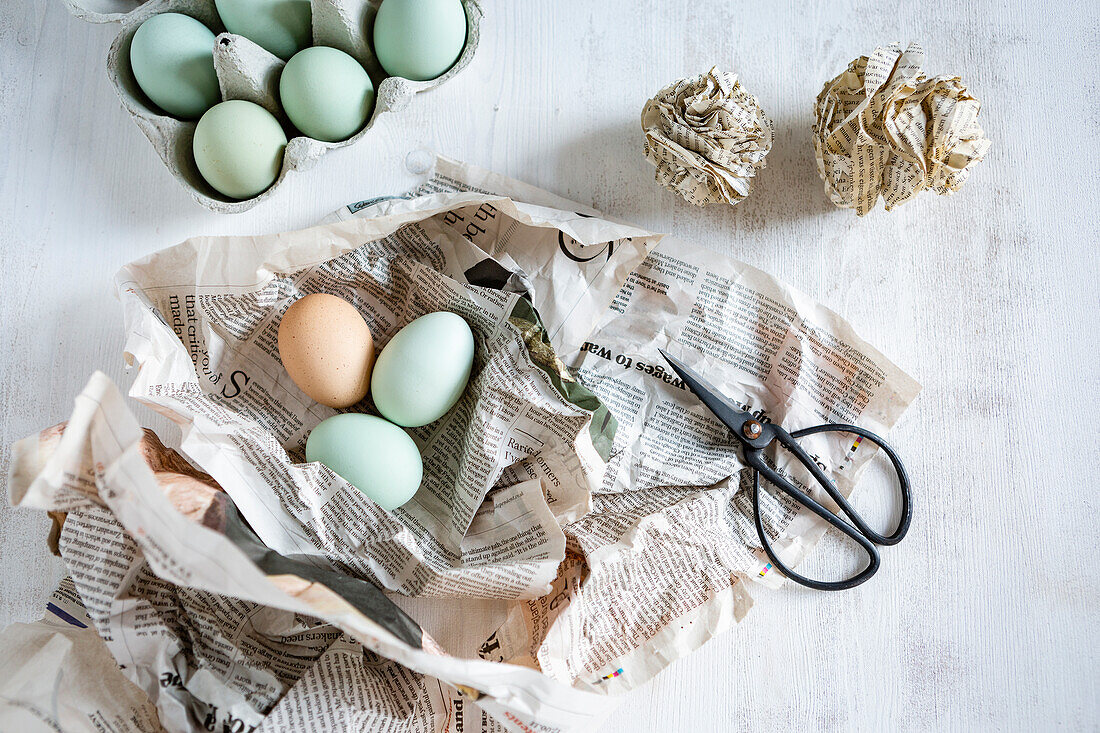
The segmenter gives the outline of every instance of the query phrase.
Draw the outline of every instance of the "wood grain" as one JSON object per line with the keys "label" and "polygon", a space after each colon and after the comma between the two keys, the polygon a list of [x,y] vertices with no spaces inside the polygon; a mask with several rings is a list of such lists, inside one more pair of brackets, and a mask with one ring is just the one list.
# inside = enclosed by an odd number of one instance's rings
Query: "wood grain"
{"label": "wood grain", "polygon": [[[0,445],[65,418],[91,370],[101,369],[125,386],[121,316],[110,282],[120,264],[193,235],[271,232],[304,226],[343,202],[408,188],[405,154],[422,146],[526,180],[641,225],[672,233],[743,259],[797,286],[852,320],[861,333],[924,384],[924,391],[890,437],[906,457],[919,497],[910,540],[886,552],[882,573],[857,591],[829,595],[791,589],[761,594],[747,620],[633,694],[600,731],[868,729],[1096,729],[1100,724],[1100,638],[1095,621],[1100,604],[1097,502],[1100,273],[1096,201],[1100,193],[1096,84],[1098,7],[1094,2],[1036,3],[763,3],[556,0],[488,3],[482,50],[465,74],[379,123],[373,136],[291,179],[277,198],[243,215],[222,218],[198,207],[174,181],[119,105],[102,65],[115,28],[73,20],[56,0],[0,3]],[[813,99],[824,81],[880,42],[922,40],[931,73],[959,73],[984,105],[981,119],[995,146],[960,193],[950,197],[924,196],[887,215],[881,208],[863,219],[830,206],[815,173],[809,132]],[[642,153],[638,117],[645,98],[676,77],[703,72],[714,64],[736,71],[777,123],[777,140],[755,192],[740,206],[696,210],[656,186]],[[0,508],[0,625],[36,617],[62,570],[45,549],[46,517]],[[142,412],[147,424],[174,438],[164,420]],[[864,489],[859,506],[875,503]]]}

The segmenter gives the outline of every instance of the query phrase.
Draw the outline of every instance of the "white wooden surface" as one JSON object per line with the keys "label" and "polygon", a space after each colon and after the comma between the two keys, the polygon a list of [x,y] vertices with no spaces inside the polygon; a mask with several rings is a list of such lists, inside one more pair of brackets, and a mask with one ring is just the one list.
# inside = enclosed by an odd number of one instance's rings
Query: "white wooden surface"
{"label": "white wooden surface", "polygon": [[[827,595],[792,589],[761,595],[746,621],[632,695],[601,731],[849,729],[1096,729],[1100,724],[1100,639],[1096,627],[1100,596],[1097,510],[1100,269],[1095,201],[1100,197],[1096,89],[1098,5],[1087,1],[998,5],[960,0],[940,4],[857,2],[787,5],[719,0],[488,2],[483,49],[465,74],[378,125],[372,137],[292,179],[275,200],[242,216],[218,217],[191,202],[120,107],[102,66],[115,29],[70,19],[58,0],[7,0],[0,9],[0,445],[63,419],[93,368],[124,383],[121,317],[109,280],[120,264],[191,235],[271,232],[304,226],[343,202],[404,189],[413,181],[402,165],[407,152],[425,146],[531,182],[650,228],[671,232],[741,258],[801,288],[848,317],[863,334],[925,385],[922,394],[890,437],[907,459],[918,495],[911,538],[885,553],[884,568],[873,581],[849,593]],[[984,104],[982,120],[995,147],[958,196],[921,198],[888,215],[880,209],[864,219],[830,207],[815,173],[810,138],[812,102],[822,83],[880,42],[922,40],[931,73],[959,73]],[[714,65],[738,71],[777,123],[778,138],[755,193],[738,207],[696,210],[655,186],[642,154],[638,118],[642,102],[665,83]],[[35,617],[63,569],[44,549],[46,518],[0,507],[0,625]]]}

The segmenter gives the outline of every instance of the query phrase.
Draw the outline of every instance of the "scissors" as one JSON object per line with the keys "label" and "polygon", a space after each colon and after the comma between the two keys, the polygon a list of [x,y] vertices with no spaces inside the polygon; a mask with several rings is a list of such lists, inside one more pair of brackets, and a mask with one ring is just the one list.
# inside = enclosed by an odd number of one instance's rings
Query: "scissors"
{"label": "scissors", "polygon": [[[661,354],[688,387],[723,424],[728,427],[741,444],[745,461],[753,470],[753,503],[755,523],[761,544],[773,566],[790,579],[802,585],[819,590],[842,590],[854,587],[866,581],[880,568],[880,557],[876,545],[895,545],[903,539],[908,530],[912,514],[910,484],[907,473],[896,452],[879,436],[855,425],[825,424],[789,432],[776,425],[758,420],[750,413],[742,410],[733,402],[681,361],[660,349]],[[837,529],[860,546],[869,558],[867,566],[851,577],[840,581],[819,581],[801,575],[789,568],[778,558],[764,529],[760,508],[760,475],[770,483]],[[797,442],[798,438],[825,432],[851,433],[872,442],[886,453],[897,475],[901,505],[901,517],[894,533],[885,536],[874,531],[850,505],[824,470]],[[840,508],[849,521],[827,509],[767,464],[764,458],[764,450],[776,441],[809,470],[817,482]]]}

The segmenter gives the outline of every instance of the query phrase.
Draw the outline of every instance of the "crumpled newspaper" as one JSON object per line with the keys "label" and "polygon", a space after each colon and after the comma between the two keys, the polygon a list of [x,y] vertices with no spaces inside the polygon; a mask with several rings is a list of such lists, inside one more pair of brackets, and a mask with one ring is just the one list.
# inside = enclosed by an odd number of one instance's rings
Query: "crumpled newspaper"
{"label": "crumpled newspaper", "polygon": [[[750,410],[793,429],[832,420],[888,433],[920,387],[834,313],[764,273],[705,248],[604,219],[598,212],[496,174],[439,157],[433,175],[409,194],[351,204],[318,228],[257,237],[200,237],[128,264],[116,281],[127,320],[126,354],[136,370],[131,394],[181,424],[180,458],[145,433],[118,388],[98,372],[75,402],[67,428],[48,429],[11,449],[11,503],[54,513],[59,531],[54,541],[71,577],[47,607],[63,631],[38,624],[0,635],[0,729],[148,733],[158,722],[170,731],[473,733],[591,731],[633,690],[744,617],[759,590],[783,583],[756,542],[750,478],[729,432],[661,365],[659,349],[672,349]],[[443,298],[494,340],[481,339],[473,408],[419,432],[437,478],[466,466],[463,480],[421,493],[443,503],[386,514],[318,464],[300,464],[302,440],[332,409],[302,402],[278,360],[276,325],[291,298],[322,289],[359,302],[378,340]],[[802,562],[828,526],[784,494],[764,492],[761,519],[786,564]],[[848,496],[877,452],[820,434],[802,443]],[[477,503],[456,531],[453,519],[471,494]],[[574,437],[576,412],[592,413],[589,430]],[[776,469],[798,481],[787,456],[776,455]],[[386,582],[402,597],[382,595]]]}
{"label": "crumpled newspaper", "polygon": [[983,158],[991,144],[977,121],[980,105],[957,76],[926,77],[921,70],[925,54],[920,44],[912,43],[903,51],[899,43],[891,43],[851,62],[847,70],[825,84],[815,103],[814,145],[819,172],[831,201],[840,208],[854,208],[861,217],[874,207],[881,193],[888,211],[926,189],[941,195],[956,192],[967,179],[971,167]]}
{"label": "crumpled newspaper", "polygon": [[677,80],[664,88],[645,104],[641,117],[641,124],[646,136],[645,155],[656,167],[655,179],[660,184],[675,191],[692,204],[702,206],[718,202],[737,204],[750,193],[753,178],[765,165],[765,157],[771,149],[775,128],[753,95],[747,92],[733,73],[723,72],[714,67],[707,73],[694,78]]}

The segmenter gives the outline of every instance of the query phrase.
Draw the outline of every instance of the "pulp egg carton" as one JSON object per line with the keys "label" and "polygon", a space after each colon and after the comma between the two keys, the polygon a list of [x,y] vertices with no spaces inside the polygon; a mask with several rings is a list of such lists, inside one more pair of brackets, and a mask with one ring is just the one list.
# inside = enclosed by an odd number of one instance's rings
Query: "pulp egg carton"
{"label": "pulp egg carton", "polygon": [[[313,45],[333,46],[358,59],[370,76],[375,88],[375,106],[365,127],[348,139],[331,144],[297,134],[279,105],[278,80],[285,62],[243,36],[225,32],[213,0],[64,0],[75,15],[91,22],[120,22],[121,30],[111,46],[107,60],[108,74],[123,104],[171,172],[199,203],[218,213],[235,213],[247,210],[274,194],[291,171],[309,169],[329,150],[353,144],[368,134],[380,114],[400,111],[418,93],[445,83],[469,64],[478,46],[483,13],[478,0],[461,0],[467,16],[467,43],[455,64],[441,76],[425,82],[387,76],[374,55],[371,43],[374,17],[382,0],[311,0]],[[231,199],[212,188],[199,173],[191,148],[197,120],[181,120],[160,112],[139,88],[129,62],[130,43],[139,26],[150,17],[165,12],[178,12],[198,19],[215,33],[214,63],[223,100],[238,99],[255,102],[274,114],[287,132],[288,141],[280,174],[271,187],[254,197],[242,200]]]}

